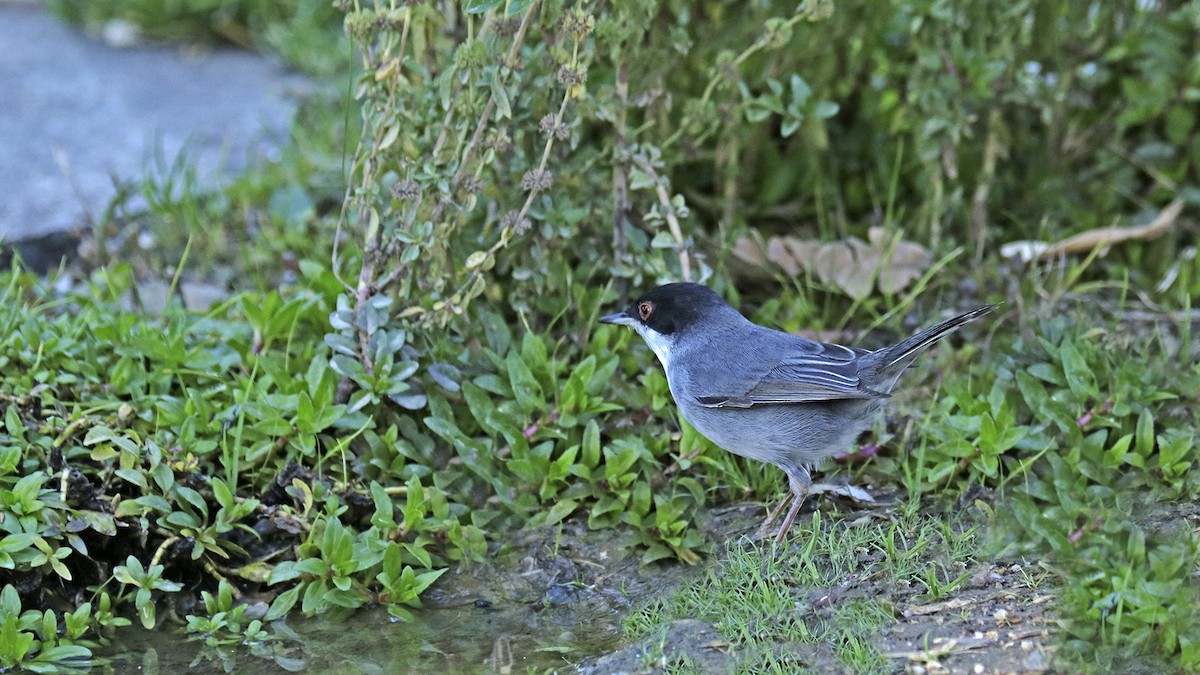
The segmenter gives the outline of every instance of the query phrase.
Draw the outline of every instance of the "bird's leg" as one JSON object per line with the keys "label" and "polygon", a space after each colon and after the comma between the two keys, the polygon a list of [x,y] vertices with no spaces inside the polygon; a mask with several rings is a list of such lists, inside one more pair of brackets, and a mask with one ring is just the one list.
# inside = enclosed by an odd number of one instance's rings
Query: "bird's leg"
{"label": "bird's leg", "polygon": [[807,467],[800,466],[787,470],[792,498],[791,506],[775,538],[775,542],[777,546],[782,543],[795,518],[804,502],[808,491],[811,486],[811,478]]}
{"label": "bird's leg", "polygon": [[789,491],[770,512],[759,528],[755,538],[763,537],[772,530],[771,526],[779,517],[783,513],[785,508],[793,497],[793,492]]}

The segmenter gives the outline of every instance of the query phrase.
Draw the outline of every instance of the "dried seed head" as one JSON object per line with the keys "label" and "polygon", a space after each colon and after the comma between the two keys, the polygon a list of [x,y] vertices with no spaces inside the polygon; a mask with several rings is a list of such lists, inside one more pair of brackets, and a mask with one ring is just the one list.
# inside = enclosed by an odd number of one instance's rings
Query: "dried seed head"
{"label": "dried seed head", "polygon": [[394,198],[402,200],[411,200],[420,197],[420,185],[414,180],[406,178],[396,181],[391,187],[391,191]]}
{"label": "dried seed head", "polygon": [[522,188],[527,191],[534,191],[539,192],[548,189],[553,183],[553,173],[540,169],[535,169],[525,173],[522,177]]}
{"label": "dried seed head", "polygon": [[560,123],[556,123],[556,117],[552,114],[546,114],[539,122],[539,128],[543,133],[552,134],[559,140],[563,140],[569,137],[569,128],[564,124]]}
{"label": "dried seed head", "polygon": [[595,26],[595,19],[584,10],[578,8],[574,8],[565,15],[562,20],[561,26],[563,30],[571,34],[576,40],[581,40],[587,36]]}
{"label": "dried seed head", "polygon": [[557,75],[559,82],[565,86],[570,87],[584,83],[586,80],[586,73],[582,68],[578,69],[573,69],[566,65],[562,65],[558,70]]}
{"label": "dried seed head", "polygon": [[505,214],[501,221],[502,228],[511,229],[514,234],[523,234],[531,228],[531,223],[528,218],[520,217],[518,211],[510,211]]}
{"label": "dried seed head", "polygon": [[499,154],[506,152],[511,146],[511,140],[505,131],[501,130],[496,130],[488,133],[484,141],[484,146],[495,151]]}
{"label": "dried seed head", "polygon": [[462,179],[459,184],[462,189],[470,193],[475,194],[483,192],[486,187],[486,185],[482,179],[476,176],[469,176]]}

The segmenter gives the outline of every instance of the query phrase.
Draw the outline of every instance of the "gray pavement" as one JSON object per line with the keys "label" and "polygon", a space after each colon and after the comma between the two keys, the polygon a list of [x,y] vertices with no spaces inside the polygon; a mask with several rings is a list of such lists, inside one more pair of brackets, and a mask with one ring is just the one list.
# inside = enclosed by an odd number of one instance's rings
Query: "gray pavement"
{"label": "gray pavement", "polygon": [[305,80],[261,55],[230,49],[200,51],[172,46],[110,47],[54,19],[36,4],[0,0],[0,241],[35,240],[88,223],[85,214],[100,215],[114,193],[113,178],[135,179],[163,160],[168,167],[185,147],[203,181],[212,182],[237,171],[285,141],[295,107],[294,94],[304,88]]}

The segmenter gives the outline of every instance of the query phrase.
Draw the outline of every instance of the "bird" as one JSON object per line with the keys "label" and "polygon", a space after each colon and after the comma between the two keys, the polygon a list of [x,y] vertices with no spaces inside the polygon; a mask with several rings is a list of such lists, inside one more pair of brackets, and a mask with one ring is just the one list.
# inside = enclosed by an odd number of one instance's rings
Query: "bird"
{"label": "bird", "polygon": [[767,516],[758,532],[765,535],[786,506],[791,503],[773,541],[782,544],[811,487],[810,467],[823,459],[845,451],[872,422],[904,371],[924,350],[966,324],[991,312],[998,305],[988,304],[949,319],[893,345],[876,350],[820,342],[753,323],[706,285],[681,281],[652,288],[621,311],[598,318],[601,323],[630,327],[641,336],[664,368],[671,394],[683,418],[712,443],[734,454],[775,465],[788,475],[789,492]]}

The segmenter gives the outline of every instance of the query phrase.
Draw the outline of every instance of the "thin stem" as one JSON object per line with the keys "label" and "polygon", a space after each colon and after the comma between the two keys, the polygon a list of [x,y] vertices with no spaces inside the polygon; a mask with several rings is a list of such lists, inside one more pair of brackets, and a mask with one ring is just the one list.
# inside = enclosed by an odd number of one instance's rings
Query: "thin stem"
{"label": "thin stem", "polygon": [[673,205],[665,186],[665,180],[657,173],[652,164],[642,152],[633,156],[634,163],[651,178],[654,183],[656,195],[663,209],[663,214],[671,234],[677,245],[681,275],[686,282],[692,279],[690,258],[686,250],[685,239]]}
{"label": "thin stem", "polygon": [[615,92],[619,103],[614,124],[615,136],[614,144],[613,179],[614,222],[613,243],[615,256],[619,259],[625,257],[627,244],[625,231],[629,218],[630,205],[628,193],[627,128],[628,92],[628,70],[625,62],[621,61],[617,67]]}
{"label": "thin stem", "polygon": [[[736,57],[732,63],[733,68],[739,67],[750,57],[770,44],[772,38],[768,35],[764,34]],[[701,97],[701,103],[707,103],[715,92],[716,88],[724,79],[722,71],[718,68],[710,78]],[[803,19],[809,17],[809,12],[805,9],[789,18],[781,27],[780,30],[789,29]],[[676,130],[660,147],[666,148],[677,142],[683,134],[687,125],[681,123]],[[707,136],[709,132],[705,131],[702,135]]]}
{"label": "thin stem", "polygon": [[[550,131],[547,135],[540,162],[534,174],[544,174],[551,153],[554,146],[555,136],[554,131],[562,122],[571,97],[572,88],[568,85],[564,94]],[[487,251],[489,255],[493,255],[508,245],[511,240],[514,226],[525,218],[536,196],[541,192],[535,184],[530,190],[522,206],[512,224],[502,230],[499,238]],[[454,294],[460,297],[470,289],[482,272],[482,265],[472,270]]]}

